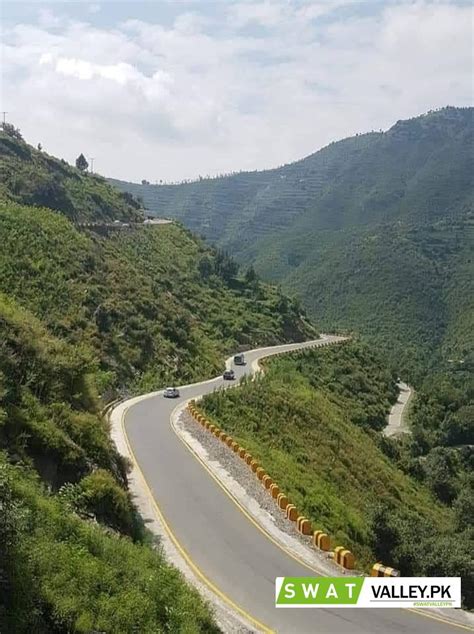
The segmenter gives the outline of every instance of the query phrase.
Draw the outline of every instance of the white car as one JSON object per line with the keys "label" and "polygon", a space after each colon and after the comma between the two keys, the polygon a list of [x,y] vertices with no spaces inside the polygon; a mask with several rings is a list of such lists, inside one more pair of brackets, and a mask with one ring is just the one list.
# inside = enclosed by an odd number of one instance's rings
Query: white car
{"label": "white car", "polygon": [[181,395],[180,394],[178,389],[174,387],[166,387],[162,395],[166,398],[177,398]]}

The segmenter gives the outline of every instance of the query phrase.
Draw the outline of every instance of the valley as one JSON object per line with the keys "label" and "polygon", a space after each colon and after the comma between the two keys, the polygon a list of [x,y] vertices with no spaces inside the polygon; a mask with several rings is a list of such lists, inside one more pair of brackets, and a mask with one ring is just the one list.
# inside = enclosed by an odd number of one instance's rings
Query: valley
{"label": "valley", "polygon": [[[180,539],[212,582],[261,625],[275,627],[275,615],[263,595],[270,590],[261,580],[291,564],[223,498],[219,498],[205,471],[168,431],[173,402],[164,404],[161,388],[185,383],[184,398],[201,396],[205,413],[242,443],[271,471],[310,521],[353,550],[360,570],[367,572],[377,559],[410,575],[462,575],[464,606],[472,606],[472,572],[468,567],[472,530],[472,211],[467,172],[470,110],[445,109],[414,122],[398,123],[392,131],[350,138],[298,163],[274,170],[172,186],[138,186],[161,222],[146,221],[148,211],[127,184],[122,194],[101,176],[85,172],[28,145],[14,127],[0,132],[0,328],[0,491],[2,544],[0,626],[7,631],[165,631],[220,632],[213,607],[171,563],[138,508],[128,482],[138,463]],[[127,430],[138,462],[117,451],[103,406],[142,394],[153,395],[130,410]],[[382,434],[395,399],[399,375],[416,389],[409,417],[410,434],[387,438]],[[232,578],[218,564],[219,548],[201,561],[205,546],[198,538],[218,529],[211,509],[219,509],[224,551],[231,534],[235,545],[225,568],[238,574]],[[236,389],[222,392],[222,380],[208,381],[223,370],[226,355],[264,346],[265,351],[248,352],[248,367],[237,368]],[[341,348],[300,351],[326,329],[352,334],[352,342]],[[381,631],[385,616],[367,618],[360,613],[351,619],[354,631]],[[270,347],[290,354],[262,361],[266,373],[251,382],[246,375]],[[287,612],[287,631],[311,631],[312,619]],[[423,619],[399,614],[396,628],[424,628]],[[456,193],[446,198],[445,164],[454,151],[458,157],[448,178]],[[247,594],[242,579],[250,574],[262,591]],[[323,618],[327,632],[337,631],[338,619],[328,612]],[[205,493],[207,511],[200,516],[195,504]],[[390,165],[380,157],[395,153]],[[442,621],[439,632],[452,628]]]}

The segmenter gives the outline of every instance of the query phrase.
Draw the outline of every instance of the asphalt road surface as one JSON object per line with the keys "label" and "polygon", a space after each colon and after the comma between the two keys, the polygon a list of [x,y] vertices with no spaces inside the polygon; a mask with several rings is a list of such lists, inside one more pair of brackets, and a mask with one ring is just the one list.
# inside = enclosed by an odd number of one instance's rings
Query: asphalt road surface
{"label": "asphalt road surface", "polygon": [[[161,394],[141,401],[129,407],[125,416],[125,427],[132,450],[159,507],[176,540],[208,580],[244,612],[269,630],[291,634],[383,634],[387,633],[444,634],[459,631],[456,626],[406,610],[394,609],[278,609],[274,608],[275,578],[279,576],[313,576],[317,574],[293,558],[266,537],[246,516],[204,468],[179,438],[170,425],[171,414],[179,403],[212,391],[224,384],[221,377],[211,381],[182,388],[180,399],[165,399]],[[294,344],[262,349],[245,353],[247,365],[234,367],[237,379],[252,370],[252,362],[269,354],[308,346],[312,342],[304,344]],[[337,337],[326,336],[326,341],[336,341]]]}

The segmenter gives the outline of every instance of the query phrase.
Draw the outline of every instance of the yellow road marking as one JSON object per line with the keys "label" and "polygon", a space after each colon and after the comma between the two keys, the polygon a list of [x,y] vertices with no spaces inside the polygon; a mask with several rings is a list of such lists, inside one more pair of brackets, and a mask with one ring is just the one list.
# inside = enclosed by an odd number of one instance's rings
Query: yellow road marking
{"label": "yellow road marking", "polygon": [[430,614],[428,610],[424,611],[414,608],[405,608],[409,611],[424,617],[439,621],[446,624],[462,629],[472,632],[474,630],[471,626],[458,623],[437,615]]}
{"label": "yellow road marking", "polygon": [[[260,525],[256,521],[241,504],[238,500],[222,483],[212,472],[206,464],[191,446],[181,437],[171,422],[171,427],[178,438],[195,457],[212,478],[253,525],[281,550],[291,558],[311,571],[321,575],[322,573],[301,559],[295,554],[288,550]],[[450,620],[436,615],[429,614],[425,611],[422,611],[415,608],[404,608],[405,610],[424,617],[433,619],[449,625],[470,631],[472,631],[471,627]],[[177,409],[184,405],[181,403],[171,412],[171,419]]]}
{"label": "yellow road marking", "polygon": [[[171,427],[178,438],[193,455],[217,484],[252,524],[262,533],[275,545],[298,563],[302,565],[312,572],[315,572],[321,575],[321,572],[303,560],[298,555],[287,549],[280,543],[263,527],[256,521],[239,501],[212,472],[207,465],[197,453],[180,435],[173,424],[171,423]],[[171,419],[177,410],[182,407],[182,403],[177,405],[171,414]]]}
{"label": "yellow road marking", "polygon": [[247,620],[266,634],[275,634],[273,630],[261,622],[254,618],[211,582],[194,562],[186,551],[178,541],[159,506],[147,481],[141,468],[138,463],[128,438],[124,423],[125,415],[128,410],[128,406],[122,413],[121,420],[121,427],[124,438],[133,463],[139,474],[151,498],[154,508],[168,535],[180,554],[199,579],[215,594]]}

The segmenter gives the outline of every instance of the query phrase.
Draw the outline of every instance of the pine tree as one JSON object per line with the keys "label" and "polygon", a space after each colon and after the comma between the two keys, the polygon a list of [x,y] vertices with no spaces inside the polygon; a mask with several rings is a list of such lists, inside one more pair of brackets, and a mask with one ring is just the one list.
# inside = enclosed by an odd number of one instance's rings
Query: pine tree
{"label": "pine tree", "polygon": [[81,153],[76,160],[76,166],[79,170],[83,171],[87,170],[88,167],[88,163],[86,159],[82,153]]}

